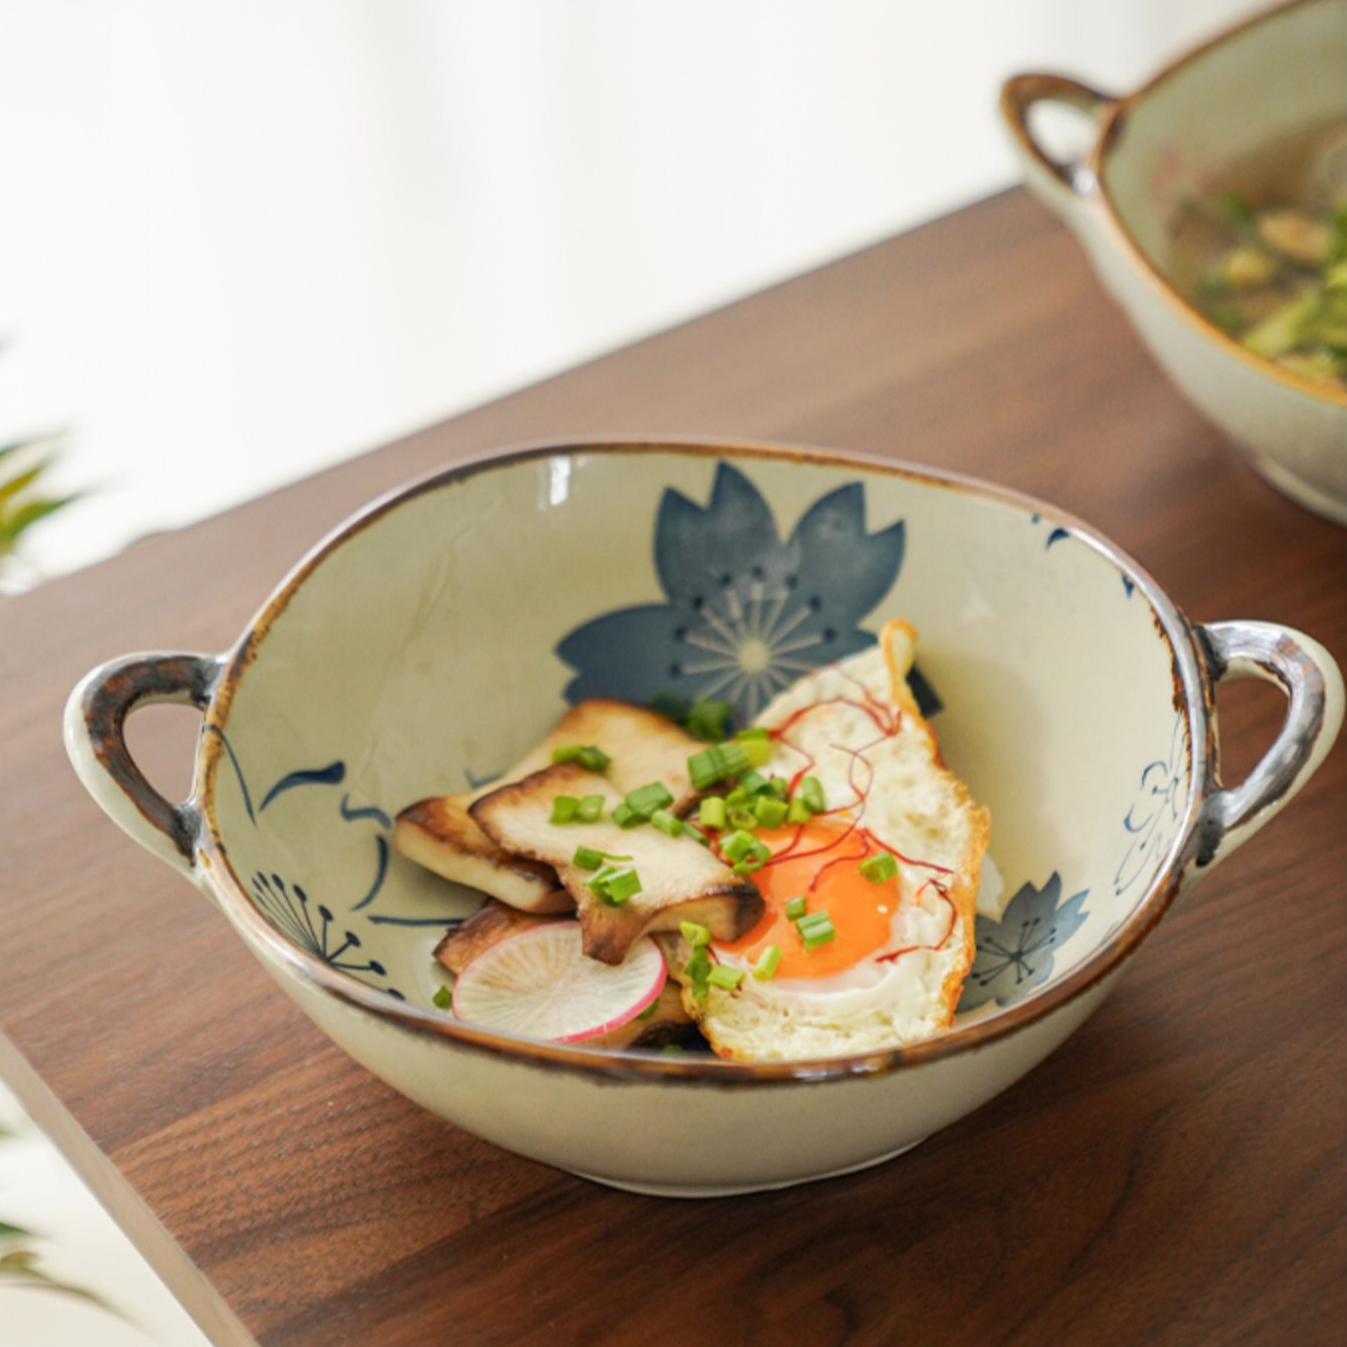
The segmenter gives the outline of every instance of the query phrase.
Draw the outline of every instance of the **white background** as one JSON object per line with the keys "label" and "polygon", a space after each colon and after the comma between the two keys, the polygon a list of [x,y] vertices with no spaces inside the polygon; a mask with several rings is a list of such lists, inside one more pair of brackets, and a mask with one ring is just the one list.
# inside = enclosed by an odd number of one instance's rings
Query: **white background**
{"label": "white background", "polygon": [[1122,91],[1188,43],[1254,7],[1243,0],[392,0],[3,0],[0,13],[0,338],[0,433],[67,425],[75,435],[63,481],[97,489],[88,503],[32,533],[31,556],[49,571],[87,562],[149,529],[188,521],[988,193],[1012,180],[1014,168],[993,108],[999,81],[1020,68],[1060,68]]}

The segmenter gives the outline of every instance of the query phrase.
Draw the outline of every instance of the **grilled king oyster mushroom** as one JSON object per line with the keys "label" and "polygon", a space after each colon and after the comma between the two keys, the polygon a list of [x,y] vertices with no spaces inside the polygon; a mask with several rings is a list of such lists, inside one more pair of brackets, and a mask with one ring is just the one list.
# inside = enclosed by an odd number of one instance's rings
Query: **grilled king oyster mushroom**
{"label": "grilled king oyster mushroom", "polygon": [[[707,927],[717,939],[732,940],[752,927],[763,913],[762,899],[751,881],[738,875],[687,834],[674,838],[648,825],[623,830],[609,815],[624,796],[606,777],[588,771],[574,762],[549,767],[485,795],[471,806],[471,817],[503,851],[551,866],[576,902],[586,955],[610,964],[621,963],[632,943],[643,934],[678,930],[680,921],[694,921]],[[612,864],[636,870],[641,889],[615,904],[604,900],[588,886],[597,871],[575,865],[574,856],[578,847],[625,858]],[[605,815],[598,822],[560,825],[551,822],[553,803],[557,796],[603,795]],[[678,785],[667,783],[677,801]]]}
{"label": "grilled king oyster mushroom", "polygon": [[470,815],[473,804],[486,796],[551,764],[554,749],[571,745],[595,745],[612,759],[607,775],[621,795],[653,780],[663,780],[675,797],[672,809],[684,808],[694,797],[688,778],[686,760],[700,746],[678,726],[657,713],[624,703],[599,698],[578,702],[561,719],[554,729],[507,773],[505,779],[474,791],[424,799],[400,811],[393,836],[400,853],[447,879],[475,888],[521,911],[539,913],[569,912],[575,902],[549,865],[511,854],[493,842]]}

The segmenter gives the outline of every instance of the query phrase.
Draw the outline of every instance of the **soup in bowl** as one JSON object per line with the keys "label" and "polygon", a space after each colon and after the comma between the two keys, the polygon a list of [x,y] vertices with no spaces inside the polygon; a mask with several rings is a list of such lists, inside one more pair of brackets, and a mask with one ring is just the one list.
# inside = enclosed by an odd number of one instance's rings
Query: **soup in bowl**
{"label": "soup in bowl", "polygon": [[[1079,237],[1099,275],[1162,366],[1191,400],[1240,446],[1255,469],[1294,500],[1340,523],[1347,523],[1347,225],[1342,72],[1347,68],[1347,0],[1295,0],[1241,25],[1169,66],[1137,92],[1115,99],[1063,75],[1032,74],[1007,81],[1001,109],[1031,187]],[[1091,118],[1096,127],[1088,152],[1075,160],[1054,154],[1041,135],[1034,111],[1043,104],[1063,104]]]}

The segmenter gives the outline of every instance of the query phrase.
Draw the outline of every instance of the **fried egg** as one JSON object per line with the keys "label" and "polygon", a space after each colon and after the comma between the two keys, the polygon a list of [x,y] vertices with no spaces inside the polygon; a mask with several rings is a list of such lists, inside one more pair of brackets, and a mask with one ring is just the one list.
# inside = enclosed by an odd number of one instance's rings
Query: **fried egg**
{"label": "fried egg", "polygon": [[[820,1058],[892,1048],[924,1038],[949,1025],[974,956],[974,919],[980,869],[990,830],[990,816],[943,765],[935,738],[906,684],[917,636],[908,622],[888,623],[875,647],[801,678],[771,703],[756,722],[769,730],[772,755],[762,773],[787,779],[794,795],[809,775],[821,783],[825,808],[806,822],[757,832],[772,854],[753,878],[765,903],[762,918],[738,939],[712,943],[715,961],[745,974],[734,991],[713,985],[701,999],[685,984],[684,1004],[718,1054],[747,1061]],[[786,905],[803,897],[808,913],[827,912],[834,937],[809,949]],[[773,977],[753,975],[774,945],[781,953]],[[886,853],[896,860],[896,874],[876,879],[873,861]]]}

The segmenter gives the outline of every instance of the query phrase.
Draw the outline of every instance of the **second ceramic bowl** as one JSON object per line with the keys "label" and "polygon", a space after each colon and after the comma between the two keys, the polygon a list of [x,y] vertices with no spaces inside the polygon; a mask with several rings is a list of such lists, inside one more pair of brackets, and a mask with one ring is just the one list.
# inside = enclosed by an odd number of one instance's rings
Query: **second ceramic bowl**
{"label": "second ceramic bowl", "polygon": [[[1347,60],[1347,0],[1296,0],[1244,24],[1172,64],[1134,94],[1114,99],[1064,75],[1021,75],[1005,84],[1000,105],[1030,186],[1078,236],[1099,275],[1161,365],[1198,408],[1238,443],[1254,468],[1288,496],[1340,524],[1347,524],[1347,389],[1303,377],[1253,354],[1195,309],[1168,280],[1172,223],[1182,204],[1207,192],[1217,171],[1295,134],[1342,118]],[[1087,113],[1098,125],[1092,147],[1078,162],[1060,162],[1037,138],[1029,116],[1039,103],[1061,103]]]}

